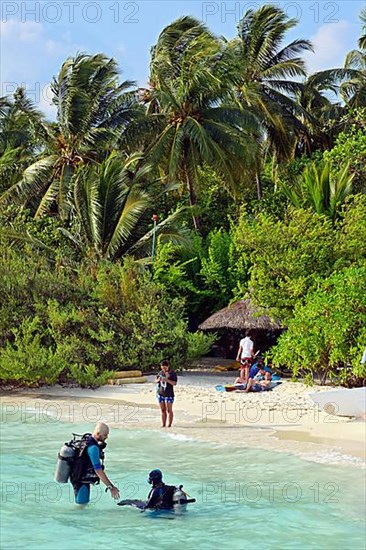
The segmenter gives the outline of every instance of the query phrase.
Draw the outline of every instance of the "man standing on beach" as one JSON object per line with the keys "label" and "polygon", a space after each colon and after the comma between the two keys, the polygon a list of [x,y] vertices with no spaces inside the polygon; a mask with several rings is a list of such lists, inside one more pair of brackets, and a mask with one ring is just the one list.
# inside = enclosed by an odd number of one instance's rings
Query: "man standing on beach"
{"label": "man standing on beach", "polygon": [[168,418],[168,427],[172,427],[173,419],[174,387],[177,383],[177,374],[173,371],[170,370],[170,366],[168,360],[161,361],[161,369],[156,378],[156,382],[158,385],[158,395],[157,395],[161,411],[162,421],[162,427],[166,427],[166,423]]}
{"label": "man standing on beach", "polygon": [[254,343],[251,337],[252,332],[248,329],[244,338],[240,340],[239,347],[236,360],[241,363],[240,375],[240,379],[246,382],[248,381],[250,367],[252,363],[252,359],[254,354]]}

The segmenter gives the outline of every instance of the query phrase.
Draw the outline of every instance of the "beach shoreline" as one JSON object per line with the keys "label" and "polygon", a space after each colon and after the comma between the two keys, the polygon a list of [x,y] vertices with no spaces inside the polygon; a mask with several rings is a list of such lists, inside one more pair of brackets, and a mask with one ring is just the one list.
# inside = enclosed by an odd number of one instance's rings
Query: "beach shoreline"
{"label": "beach shoreline", "polygon": [[112,428],[157,430],[166,436],[182,440],[186,439],[238,447],[258,448],[297,455],[304,459],[331,464],[343,464],[351,462],[357,466],[365,468],[366,424],[363,420],[331,415],[319,410],[309,397],[310,392],[331,390],[335,388],[310,388],[299,382],[286,381],[270,392],[244,394],[219,392],[213,386],[219,382],[218,377],[196,376],[181,376],[176,387],[176,398],[174,406],[175,419],[172,428],[161,429],[160,424],[160,414],[153,377],[149,377],[149,383],[118,386],[104,386],[95,390],[57,386],[7,391],[0,391],[1,411],[1,421],[9,421],[20,417],[24,421],[84,423],[92,424],[99,420],[107,421]]}

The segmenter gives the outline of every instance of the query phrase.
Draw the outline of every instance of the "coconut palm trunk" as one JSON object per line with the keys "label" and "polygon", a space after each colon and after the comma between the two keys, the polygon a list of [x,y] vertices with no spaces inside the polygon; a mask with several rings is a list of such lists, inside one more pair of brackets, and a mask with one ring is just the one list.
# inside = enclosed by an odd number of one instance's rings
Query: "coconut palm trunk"
{"label": "coconut palm trunk", "polygon": [[[196,191],[199,184],[199,167],[206,166],[212,167],[221,177],[227,191],[233,196],[239,196],[243,177],[250,171],[251,176],[259,131],[257,120],[250,109],[243,110],[232,98],[232,91],[237,78],[232,52],[227,43],[211,34],[200,21],[184,16],[163,30],[152,53],[150,82],[154,83],[149,92],[146,110],[146,157],[148,162],[162,170],[170,183],[179,181],[187,187],[189,205],[195,207],[201,195]],[[198,230],[199,220],[193,209],[192,215],[194,228]],[[142,132],[137,136],[141,140]],[[130,140],[137,140],[135,135]]]}
{"label": "coconut palm trunk", "polygon": [[257,193],[257,197],[260,201],[261,200],[263,195],[262,190],[262,184],[261,180],[260,175],[257,171],[255,175]]}
{"label": "coconut palm trunk", "polygon": [[[189,174],[187,170],[185,170],[186,181],[188,190],[189,198],[189,203],[191,207],[195,207],[197,203],[197,200],[195,191],[193,183]],[[193,209],[192,214],[192,218],[194,229],[198,231],[199,229],[199,220],[197,216],[195,214]]]}

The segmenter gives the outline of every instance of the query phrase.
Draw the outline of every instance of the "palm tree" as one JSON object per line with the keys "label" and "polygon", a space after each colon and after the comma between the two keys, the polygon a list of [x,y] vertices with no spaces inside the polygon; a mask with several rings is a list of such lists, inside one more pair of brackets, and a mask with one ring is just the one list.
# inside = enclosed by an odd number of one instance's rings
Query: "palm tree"
{"label": "palm tree", "polygon": [[358,41],[358,45],[361,50],[366,50],[366,8],[362,8],[364,9],[361,12],[360,17],[362,24],[362,30],[363,34],[361,36]]}
{"label": "palm tree", "polygon": [[[294,79],[306,76],[305,63],[301,57],[302,53],[313,49],[309,40],[297,39],[285,46],[282,45],[287,31],[293,28],[298,22],[294,19],[289,19],[282,9],[269,5],[264,5],[255,11],[251,9],[247,10],[238,25],[238,36],[230,43],[238,60],[240,69],[240,82],[238,88],[238,96],[243,107],[253,109],[261,123],[262,131],[278,159],[285,159],[290,157],[294,150],[294,135],[298,129],[303,131],[304,127],[296,115],[306,113],[296,102],[295,96],[302,90],[302,84]],[[258,196],[262,190],[258,187]]]}
{"label": "palm tree", "polygon": [[4,191],[18,181],[24,169],[32,163],[47,134],[47,126],[41,113],[35,108],[30,100],[26,98],[24,89],[20,87],[15,91],[13,99],[4,97],[0,99],[0,167],[1,189]]}
{"label": "palm tree", "polygon": [[153,232],[162,239],[167,239],[180,244],[188,242],[183,231],[177,231],[175,223],[183,209],[176,212],[158,224],[155,231],[149,228],[152,211],[150,195],[141,187],[146,187],[145,179],[152,168],[145,164],[142,168],[138,168],[139,155],[134,155],[124,162],[114,153],[98,166],[92,165],[80,168],[75,178],[74,193],[74,202],[76,214],[72,230],[61,229],[62,233],[68,237],[77,248],[81,254],[95,260],[106,259],[112,260],[126,254],[139,258],[150,257]]}
{"label": "palm tree", "polygon": [[108,150],[116,141],[117,130],[121,133],[137,111],[135,91],[127,91],[134,83],[126,81],[119,84],[117,63],[112,59],[108,59],[103,54],[91,55],[78,54],[75,58],[69,58],[63,63],[59,75],[53,82],[52,88],[57,109],[57,124],[49,125],[45,143],[45,148],[34,163],[26,169],[21,180],[11,187],[1,198],[1,202],[15,200],[22,203],[30,201],[36,205],[36,218],[55,208],[63,221],[69,218],[72,206],[74,175],[80,167],[100,162],[108,154]]}
{"label": "palm tree", "polygon": [[339,125],[339,122],[343,113],[343,108],[341,104],[332,102],[326,92],[330,91],[337,95],[339,88],[337,84],[340,68],[332,71],[324,71],[315,73],[307,78],[301,90],[297,95],[297,101],[307,115],[299,117],[304,127],[304,131],[300,131],[297,137],[296,144],[296,156],[310,155],[317,150],[324,151],[332,148],[334,141],[334,135]]}
{"label": "palm tree", "polygon": [[345,68],[351,71],[349,80],[348,80],[341,85],[341,94],[346,103],[351,107],[362,107],[366,106],[366,8],[364,8],[361,13],[360,18],[362,22],[362,30],[363,34],[358,41],[359,50],[353,50],[348,53],[345,60]]}
{"label": "palm tree", "polygon": [[289,185],[282,183],[281,188],[291,203],[298,208],[311,208],[319,214],[323,214],[330,218],[334,222],[338,216],[340,211],[340,207],[344,202],[347,196],[352,193],[352,183],[355,175],[349,173],[349,165],[347,165],[336,174],[331,174],[331,166],[330,162],[325,162],[318,165],[312,163],[306,167],[301,178],[296,182],[295,186],[291,187]]}
{"label": "palm tree", "polygon": [[[225,43],[212,35],[201,22],[189,17],[182,17],[163,30],[156,45],[152,50],[150,88],[144,94],[147,110],[144,133],[140,124],[137,128],[140,146],[146,146],[146,159],[165,173],[169,182],[178,181],[188,189],[189,205],[196,206],[199,189],[199,167],[205,164],[213,167],[223,178],[227,188],[233,195],[238,194],[240,183],[253,162],[256,145],[256,121],[250,112],[245,112],[229,100],[235,78],[230,52]],[[193,213],[194,228],[198,228],[198,217]]]}

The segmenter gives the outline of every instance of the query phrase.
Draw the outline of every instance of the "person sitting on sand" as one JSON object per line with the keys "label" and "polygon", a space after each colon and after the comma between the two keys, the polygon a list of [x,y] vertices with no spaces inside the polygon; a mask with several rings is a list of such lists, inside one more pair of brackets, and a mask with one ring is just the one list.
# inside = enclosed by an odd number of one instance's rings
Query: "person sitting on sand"
{"label": "person sitting on sand", "polygon": [[248,376],[247,378],[246,375],[249,371],[251,367],[251,360],[245,360],[241,363],[241,367],[239,377],[236,378],[234,384],[239,384],[246,385],[248,380]]}
{"label": "person sitting on sand", "polygon": [[267,372],[272,373],[268,366],[264,364],[264,362],[263,358],[259,357],[258,357],[257,361],[250,367],[249,376],[249,378],[254,378],[258,373],[261,368],[265,370]]}
{"label": "person sitting on sand", "polygon": [[259,365],[259,369],[257,374],[253,378],[249,378],[246,389],[244,390],[246,394],[250,391],[254,392],[263,391],[270,388],[271,382],[272,375],[269,371],[265,369],[264,365]]}
{"label": "person sitting on sand", "polygon": [[240,340],[236,361],[240,361],[241,366],[239,378],[237,378],[244,381],[242,382],[247,382],[249,377],[249,371],[252,361],[254,354],[254,343],[252,339],[251,340],[252,331],[248,330],[245,337]]}

